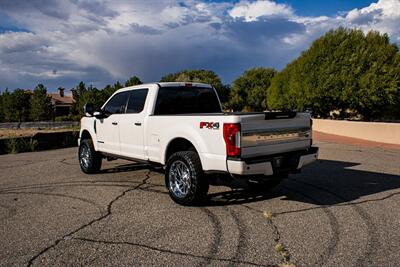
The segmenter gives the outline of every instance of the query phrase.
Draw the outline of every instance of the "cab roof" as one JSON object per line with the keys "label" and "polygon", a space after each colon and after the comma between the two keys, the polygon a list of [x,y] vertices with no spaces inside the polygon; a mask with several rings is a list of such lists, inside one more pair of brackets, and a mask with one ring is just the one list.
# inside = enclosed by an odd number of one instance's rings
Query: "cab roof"
{"label": "cab roof", "polygon": [[157,83],[162,87],[180,86],[186,86],[201,87],[205,87],[209,88],[213,87],[209,84],[204,83],[188,82],[159,82],[161,83]]}
{"label": "cab roof", "polygon": [[211,88],[212,87],[210,84],[193,82],[158,82],[160,83],[154,82],[156,83],[149,83],[125,87],[118,90],[130,89],[141,88],[148,86],[148,87],[156,85],[158,85],[162,87],[169,87],[184,86],[203,87]]}
{"label": "cab roof", "polygon": [[149,83],[131,86],[122,88],[117,90],[114,94],[134,89],[147,88],[154,88],[154,86],[169,87],[180,87],[178,86],[186,87],[184,86],[196,87],[211,88],[213,87],[209,84],[202,83],[184,82],[161,82],[159,83]]}

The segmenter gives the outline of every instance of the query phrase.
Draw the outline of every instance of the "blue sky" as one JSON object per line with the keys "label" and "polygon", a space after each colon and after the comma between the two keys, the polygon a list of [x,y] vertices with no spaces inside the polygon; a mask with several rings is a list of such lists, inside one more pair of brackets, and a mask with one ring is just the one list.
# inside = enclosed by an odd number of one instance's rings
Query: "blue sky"
{"label": "blue sky", "polygon": [[375,1],[359,0],[330,0],[326,1],[304,0],[293,0],[291,1],[276,1],[279,3],[287,3],[291,5],[299,14],[306,16],[322,16],[320,15],[332,16],[338,14],[338,12],[345,12],[357,8],[362,8],[370,5]]}
{"label": "blue sky", "polygon": [[376,30],[389,35],[392,42],[400,44],[400,0],[363,1],[359,0],[316,1],[306,0],[253,0],[227,1],[191,0],[185,1],[171,0],[31,0],[1,0],[0,5],[0,89],[31,88],[41,82],[53,92],[59,86],[70,88],[82,81],[101,88],[118,80],[123,81],[133,75],[137,75],[145,82],[157,81],[165,74],[185,69],[210,69],[215,71],[225,83],[230,83],[247,69],[253,67],[272,67],[279,70],[309,47],[312,42],[329,30],[341,26],[360,29],[365,32]]}

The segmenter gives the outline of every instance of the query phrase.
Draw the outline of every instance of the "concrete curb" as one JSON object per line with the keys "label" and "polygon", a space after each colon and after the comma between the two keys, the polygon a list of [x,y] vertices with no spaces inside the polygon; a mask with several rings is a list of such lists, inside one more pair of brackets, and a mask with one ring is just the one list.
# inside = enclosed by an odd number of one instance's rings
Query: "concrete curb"
{"label": "concrete curb", "polygon": [[382,143],[392,144],[396,145],[400,145],[400,123],[367,122],[350,121],[338,120],[333,120],[313,119],[313,130],[323,133],[352,138],[368,141]]}

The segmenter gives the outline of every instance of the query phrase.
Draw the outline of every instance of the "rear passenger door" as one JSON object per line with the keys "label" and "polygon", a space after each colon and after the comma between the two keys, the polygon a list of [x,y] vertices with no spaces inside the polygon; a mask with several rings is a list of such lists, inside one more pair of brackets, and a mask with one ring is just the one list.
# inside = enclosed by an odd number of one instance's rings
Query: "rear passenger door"
{"label": "rear passenger door", "polygon": [[124,115],[129,95],[129,91],[125,91],[116,94],[107,102],[103,108],[103,112],[105,113],[106,117],[101,119],[96,119],[96,130],[98,146],[98,149],[103,152],[107,152],[113,154],[120,154],[120,149],[119,126],[121,119]]}
{"label": "rear passenger door", "polygon": [[141,89],[135,89],[128,92],[130,92],[125,115],[121,117],[119,122],[120,136],[120,154],[127,157],[146,160],[147,156],[145,152],[144,143],[144,121],[146,113],[145,111],[146,109],[148,90],[146,87]]}

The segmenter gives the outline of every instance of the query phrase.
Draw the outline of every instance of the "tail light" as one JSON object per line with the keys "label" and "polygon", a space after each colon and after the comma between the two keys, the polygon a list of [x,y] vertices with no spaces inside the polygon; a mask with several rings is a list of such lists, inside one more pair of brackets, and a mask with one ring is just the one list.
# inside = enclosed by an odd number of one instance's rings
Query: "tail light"
{"label": "tail light", "polygon": [[231,157],[235,157],[240,156],[241,152],[240,143],[240,124],[238,123],[224,123],[223,128],[223,134],[226,145],[226,150],[227,156]]}

